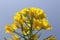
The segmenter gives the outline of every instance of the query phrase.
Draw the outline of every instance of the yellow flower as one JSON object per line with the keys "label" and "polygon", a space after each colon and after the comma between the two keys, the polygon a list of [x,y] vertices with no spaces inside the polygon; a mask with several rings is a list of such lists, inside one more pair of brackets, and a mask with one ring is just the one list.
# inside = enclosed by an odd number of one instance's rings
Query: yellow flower
{"label": "yellow flower", "polygon": [[42,21],[43,21],[43,26],[47,26],[49,24],[47,19],[44,18]]}
{"label": "yellow flower", "polygon": [[[33,6],[32,8],[25,8],[19,12],[16,12],[16,15],[14,16],[14,19],[16,22],[14,22],[12,23],[12,27],[10,25],[7,25],[5,26],[5,29],[7,33],[13,33],[13,38],[14,40],[20,40],[20,37],[14,34],[15,31],[20,28],[21,25],[21,32],[22,32],[22,36],[20,36],[24,38],[24,36],[25,36],[26,39],[25,40],[27,39],[27,40],[38,40],[38,39],[40,35],[37,35],[37,34],[40,31],[40,29],[49,30],[52,29],[51,25],[49,24],[48,20],[46,19],[46,15],[45,12],[42,9],[39,9],[39,8],[34,8]],[[46,40],[56,40],[54,36],[51,36],[47,38]],[[36,33],[33,33],[33,31],[36,31]],[[12,40],[8,38],[8,40]],[[19,26],[18,24],[20,24]],[[19,23],[17,24],[17,23]],[[25,35],[23,36],[23,35]],[[33,20],[32,20],[33,19]],[[17,33],[18,34],[18,33]]]}
{"label": "yellow flower", "polygon": [[51,25],[48,24],[47,26],[43,26],[44,28],[43,29],[47,30],[51,30],[52,29]]}
{"label": "yellow flower", "polygon": [[31,40],[38,40],[38,35],[37,34],[33,34],[30,39]]}
{"label": "yellow flower", "polygon": [[34,17],[35,10],[33,9],[35,8],[30,8],[30,16],[31,18]]}
{"label": "yellow flower", "polygon": [[32,25],[28,24],[29,27],[32,27],[30,26]]}
{"label": "yellow flower", "polygon": [[14,16],[14,20],[18,22],[19,24],[23,25],[23,19],[22,21],[21,17],[17,16]]}
{"label": "yellow flower", "polygon": [[22,16],[22,20],[25,21],[28,19],[24,16]]}
{"label": "yellow flower", "polygon": [[36,19],[40,19],[38,18],[42,19],[40,18],[46,18],[46,15],[42,9],[41,9],[37,11],[36,12]]}
{"label": "yellow flower", "polygon": [[30,32],[29,28],[27,27],[23,27],[23,29],[22,33],[25,35],[29,34]]}
{"label": "yellow flower", "polygon": [[25,8],[19,12],[23,13],[22,14],[26,15],[29,11],[29,9],[27,8]]}
{"label": "yellow flower", "polygon": [[16,12],[16,16],[22,17],[21,16],[23,15],[19,12]]}
{"label": "yellow flower", "polygon": [[42,26],[43,24],[42,28],[48,30],[52,29],[51,25],[48,23],[48,20],[44,18],[43,20],[42,18]]}
{"label": "yellow flower", "polygon": [[14,22],[12,24],[12,28],[15,30],[19,28],[21,28],[16,24],[18,23]]}
{"label": "yellow flower", "polygon": [[18,22],[20,21],[21,17],[17,16],[14,16],[14,20]]}
{"label": "yellow flower", "polygon": [[57,39],[53,36],[51,36],[46,39],[47,40],[55,40]]}
{"label": "yellow flower", "polygon": [[36,15],[39,14],[39,13],[41,9],[35,8],[35,13]]}
{"label": "yellow flower", "polygon": [[33,24],[33,28],[34,30],[38,30],[41,29],[41,23],[38,19],[34,19]]}
{"label": "yellow flower", "polygon": [[20,37],[16,35],[14,35],[13,38],[15,40],[20,40]]}
{"label": "yellow flower", "polygon": [[9,33],[13,33],[14,31],[14,30],[10,25],[6,25],[5,28],[6,32]]}

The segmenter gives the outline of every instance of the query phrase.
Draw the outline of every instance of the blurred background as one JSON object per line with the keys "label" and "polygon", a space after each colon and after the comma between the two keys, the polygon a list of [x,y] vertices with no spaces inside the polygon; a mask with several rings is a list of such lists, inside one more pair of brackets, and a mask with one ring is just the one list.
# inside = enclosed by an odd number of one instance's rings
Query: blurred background
{"label": "blurred background", "polygon": [[32,7],[40,8],[44,10],[47,16],[47,18],[49,22],[53,28],[52,30],[48,31],[42,30],[41,32],[42,34],[40,38],[38,39],[41,40],[44,38],[49,36],[50,35],[54,35],[55,36],[57,40],[60,40],[60,0],[0,0],[0,40],[5,40],[3,39],[4,37],[8,38],[12,36],[10,34],[6,34],[5,31],[4,26],[8,24],[11,24],[14,20],[13,21],[13,16],[14,16],[16,12],[22,10],[24,8],[25,8],[29,7],[27,8]]}

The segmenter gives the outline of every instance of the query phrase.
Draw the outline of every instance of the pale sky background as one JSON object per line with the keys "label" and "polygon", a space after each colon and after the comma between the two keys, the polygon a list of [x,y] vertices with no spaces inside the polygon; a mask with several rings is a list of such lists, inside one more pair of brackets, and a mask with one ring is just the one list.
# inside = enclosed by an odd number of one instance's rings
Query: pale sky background
{"label": "pale sky background", "polygon": [[49,22],[53,28],[52,30],[48,31],[46,31],[42,30],[41,32],[42,34],[40,38],[38,39],[41,40],[44,38],[49,36],[50,35],[55,35],[56,39],[59,40],[60,40],[60,0],[0,0],[0,40],[3,40],[3,37],[10,37],[10,35],[5,33],[4,26],[7,24],[11,24],[14,20],[13,21],[13,16],[14,16],[16,12],[22,10],[24,8],[29,7],[27,8],[32,7],[42,8],[45,12],[47,15],[47,19],[48,17]]}

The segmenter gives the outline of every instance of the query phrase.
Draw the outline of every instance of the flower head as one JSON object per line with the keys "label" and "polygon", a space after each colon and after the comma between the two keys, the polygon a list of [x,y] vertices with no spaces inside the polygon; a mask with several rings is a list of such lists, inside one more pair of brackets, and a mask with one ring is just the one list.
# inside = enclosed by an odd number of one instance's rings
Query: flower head
{"label": "flower head", "polygon": [[43,18],[45,19],[42,19],[42,28],[48,30],[52,29],[51,25],[49,24],[47,19]]}
{"label": "flower head", "polygon": [[30,33],[29,27],[23,27],[23,29],[22,33],[25,35],[26,35]]}
{"label": "flower head", "polygon": [[[39,36],[37,34],[41,29],[44,29],[44,30],[50,30],[52,28],[51,25],[49,23],[46,17],[46,15],[45,12],[42,9],[39,9],[39,8],[34,8],[33,6],[32,8],[24,8],[23,10],[21,10],[22,11],[16,12],[16,15],[14,16],[14,19],[16,22],[14,22],[12,23],[12,27],[9,25],[6,26],[5,29],[7,33],[13,33],[14,32],[15,34],[17,34],[17,35],[13,35],[13,38],[14,40],[20,40],[20,37],[24,38],[25,40],[38,40],[39,37],[40,37],[40,35]],[[52,35],[51,37],[47,38],[47,40],[55,40],[55,38]],[[20,32],[22,32],[22,34],[21,33],[20,34],[18,32],[16,32],[17,29],[19,29],[19,28],[21,29]],[[17,35],[19,35],[18,37]],[[21,28],[20,28],[21,25]],[[18,25],[18,24],[20,24]],[[21,36],[19,37],[19,36]],[[21,35],[20,34],[21,34]]]}
{"label": "flower head", "polygon": [[20,37],[16,35],[14,35],[13,38],[15,40],[20,40]]}
{"label": "flower head", "polygon": [[30,8],[30,16],[31,18],[34,17],[35,9],[34,8]]}
{"label": "flower head", "polygon": [[14,30],[10,25],[6,25],[5,28],[6,32],[9,33],[13,33],[14,31]]}
{"label": "flower head", "polygon": [[12,24],[12,28],[15,30],[19,28],[20,28],[16,22],[13,22]]}
{"label": "flower head", "polygon": [[38,19],[34,19],[33,23],[33,27],[31,27],[35,30],[37,30],[41,29],[41,23]]}
{"label": "flower head", "polygon": [[27,8],[25,8],[19,12],[23,13],[21,14],[27,15],[27,14],[29,11],[29,9]]}
{"label": "flower head", "polygon": [[36,17],[35,15],[36,19],[41,19],[46,18],[46,15],[42,9],[37,9],[36,12]]}
{"label": "flower head", "polygon": [[19,24],[23,25],[23,19],[22,21],[21,17],[17,16],[14,16],[14,20],[18,22]]}

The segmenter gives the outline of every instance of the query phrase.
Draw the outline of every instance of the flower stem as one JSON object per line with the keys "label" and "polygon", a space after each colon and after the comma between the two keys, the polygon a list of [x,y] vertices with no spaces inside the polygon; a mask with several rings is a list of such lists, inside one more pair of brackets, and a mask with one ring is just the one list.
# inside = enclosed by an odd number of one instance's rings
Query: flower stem
{"label": "flower stem", "polygon": [[26,40],[28,39],[26,38],[24,37],[26,36],[21,36],[23,35],[17,32],[13,32],[20,36]]}
{"label": "flower stem", "polygon": [[31,24],[30,31],[30,37],[31,37],[33,29],[32,31],[33,20],[33,18],[31,18],[30,23]]}

